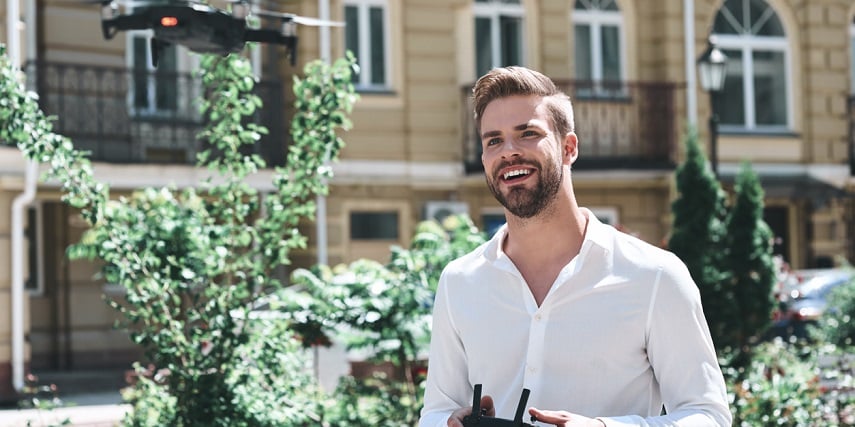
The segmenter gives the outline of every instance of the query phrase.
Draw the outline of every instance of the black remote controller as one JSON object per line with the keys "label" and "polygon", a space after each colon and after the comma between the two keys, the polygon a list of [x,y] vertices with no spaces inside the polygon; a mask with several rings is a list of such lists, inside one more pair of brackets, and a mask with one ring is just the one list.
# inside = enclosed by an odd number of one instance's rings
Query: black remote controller
{"label": "black remote controller", "polygon": [[481,410],[480,405],[482,385],[477,383],[474,387],[472,411],[470,415],[464,417],[463,422],[464,427],[535,427],[530,424],[525,423],[522,421],[530,391],[527,389],[523,389],[514,419],[510,420],[491,417],[484,415]]}

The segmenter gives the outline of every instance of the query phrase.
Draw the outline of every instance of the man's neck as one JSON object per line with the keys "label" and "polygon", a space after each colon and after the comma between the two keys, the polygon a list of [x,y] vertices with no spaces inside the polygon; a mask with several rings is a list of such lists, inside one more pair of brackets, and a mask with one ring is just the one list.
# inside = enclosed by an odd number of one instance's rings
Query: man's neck
{"label": "man's neck", "polygon": [[586,213],[573,203],[561,211],[556,211],[538,218],[520,219],[509,215],[507,232],[503,244],[504,252],[512,261],[524,278],[538,306],[543,302],[560,271],[574,258],[579,254],[585,234],[588,221]]}
{"label": "man's neck", "polygon": [[572,253],[574,257],[581,246],[585,233],[588,221],[587,215],[572,198],[567,203],[557,203],[549,206],[537,216],[530,218],[520,218],[506,212],[507,222],[507,232],[503,245],[505,252],[512,252],[535,253],[542,251],[553,253]]}

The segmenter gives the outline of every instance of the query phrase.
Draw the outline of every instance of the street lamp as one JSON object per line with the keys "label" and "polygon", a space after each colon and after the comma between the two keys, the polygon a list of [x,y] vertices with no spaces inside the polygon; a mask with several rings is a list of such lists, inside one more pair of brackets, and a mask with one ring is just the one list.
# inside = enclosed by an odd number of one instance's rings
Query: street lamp
{"label": "street lamp", "polygon": [[716,111],[717,97],[723,88],[726,76],[726,68],[727,56],[715,46],[715,40],[713,36],[709,36],[707,48],[697,60],[700,82],[702,89],[709,93],[711,110],[709,122],[710,142],[710,159],[713,172],[718,179],[717,136],[718,138],[718,116]]}

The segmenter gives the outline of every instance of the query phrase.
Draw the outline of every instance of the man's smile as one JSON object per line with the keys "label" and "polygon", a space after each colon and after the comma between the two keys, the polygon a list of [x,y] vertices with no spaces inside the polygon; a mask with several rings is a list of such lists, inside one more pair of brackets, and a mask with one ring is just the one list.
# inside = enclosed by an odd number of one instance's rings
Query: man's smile
{"label": "man's smile", "polygon": [[504,183],[511,184],[524,181],[528,178],[533,176],[537,169],[528,165],[519,164],[504,167],[499,169],[495,175],[497,180]]}
{"label": "man's smile", "polygon": [[515,169],[505,172],[502,176],[504,180],[509,181],[518,179],[523,178],[532,172],[528,169],[524,169]]}

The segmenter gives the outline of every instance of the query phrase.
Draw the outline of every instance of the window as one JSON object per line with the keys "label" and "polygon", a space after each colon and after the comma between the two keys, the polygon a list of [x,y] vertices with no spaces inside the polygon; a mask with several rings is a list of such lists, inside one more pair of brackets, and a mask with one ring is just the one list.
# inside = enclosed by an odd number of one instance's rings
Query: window
{"label": "window", "polygon": [[850,25],[849,31],[850,45],[850,93],[855,94],[855,20]]}
{"label": "window", "polygon": [[350,238],[353,240],[398,240],[399,236],[399,219],[397,211],[380,211],[376,212],[360,211],[354,211],[350,213]]}
{"label": "window", "polygon": [[499,210],[499,211],[490,210],[482,213],[481,218],[484,232],[491,237],[506,223],[506,218],[504,212]]}
{"label": "window", "polygon": [[575,49],[575,75],[578,80],[615,82],[625,80],[623,61],[623,34],[621,14],[615,0],[576,0],[573,13]]}
{"label": "window", "polygon": [[716,109],[719,115],[722,131],[784,131],[789,130],[791,105],[790,96],[789,56],[786,36],[782,23],[773,9],[763,0],[726,0],[715,18],[713,30],[717,44],[727,56],[727,75],[722,95],[718,97]]}
{"label": "window", "polygon": [[613,207],[591,207],[589,209],[600,222],[610,225],[615,226],[619,226],[619,220],[618,209]]}
{"label": "window", "polygon": [[27,209],[27,223],[25,231],[25,236],[27,243],[27,251],[28,275],[25,281],[25,288],[32,293],[41,295],[44,291],[44,281],[43,277],[44,267],[44,257],[40,253],[42,249],[44,237],[44,232],[42,216],[42,204],[34,204]]}
{"label": "window", "polygon": [[129,33],[129,39],[130,47],[129,52],[132,71],[132,86],[129,94],[131,107],[136,114],[147,115],[157,114],[159,112],[172,112],[178,108],[177,65],[178,60],[176,47],[172,45],[165,46],[158,54],[158,64],[156,69],[152,63],[152,52],[151,48],[152,32],[135,31]]}
{"label": "window", "polygon": [[495,67],[515,65],[523,65],[523,22],[524,10],[519,0],[476,0],[473,9],[475,17],[475,32],[476,72],[479,77]]}
{"label": "window", "polygon": [[390,64],[389,59],[388,24],[389,20],[387,14],[388,8],[385,0],[347,0],[344,5],[345,27],[345,48],[355,55],[360,70],[354,77],[356,87],[361,90],[388,90],[390,86]]}

